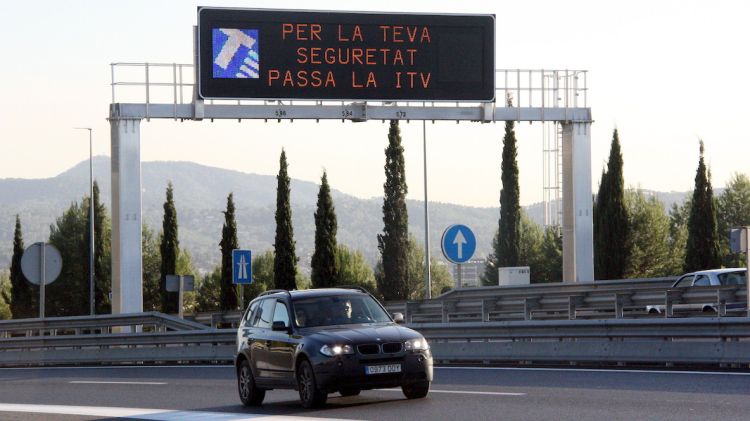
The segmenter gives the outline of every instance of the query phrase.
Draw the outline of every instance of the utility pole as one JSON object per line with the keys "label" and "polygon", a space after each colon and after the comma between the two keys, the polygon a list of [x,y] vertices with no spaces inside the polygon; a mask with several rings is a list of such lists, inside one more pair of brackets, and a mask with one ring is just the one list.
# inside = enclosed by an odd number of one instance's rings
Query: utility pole
{"label": "utility pole", "polygon": [[90,219],[90,236],[89,240],[90,244],[89,259],[89,283],[90,315],[95,315],[94,275],[95,270],[94,265],[94,237],[94,230],[95,226],[94,221],[94,209],[93,186],[93,159],[92,136],[92,128],[79,127],[74,129],[84,130],[88,130],[89,134],[89,147],[90,157],[89,161],[90,177],[89,189],[90,197],[89,215]]}
{"label": "utility pole", "polygon": [[423,142],[424,164],[424,203],[425,225],[425,299],[431,299],[431,282],[430,253],[429,230],[428,203],[428,190],[427,167],[426,127],[426,121],[423,119]]}

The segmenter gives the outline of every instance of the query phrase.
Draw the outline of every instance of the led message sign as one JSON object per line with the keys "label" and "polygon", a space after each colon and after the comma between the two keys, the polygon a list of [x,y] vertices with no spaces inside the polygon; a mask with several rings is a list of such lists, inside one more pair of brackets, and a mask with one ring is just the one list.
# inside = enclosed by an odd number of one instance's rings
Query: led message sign
{"label": "led message sign", "polygon": [[432,15],[353,13],[236,9],[200,7],[198,11],[198,68],[199,95],[204,98],[264,99],[374,100],[449,101],[476,101],[485,102],[494,100],[494,15]]}

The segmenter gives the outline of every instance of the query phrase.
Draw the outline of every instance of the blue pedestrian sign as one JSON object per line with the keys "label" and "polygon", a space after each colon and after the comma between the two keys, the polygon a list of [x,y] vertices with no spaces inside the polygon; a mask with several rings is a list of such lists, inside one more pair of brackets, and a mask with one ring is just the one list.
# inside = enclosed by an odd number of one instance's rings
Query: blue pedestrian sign
{"label": "blue pedestrian sign", "polygon": [[235,284],[252,284],[253,280],[252,279],[251,250],[234,249],[232,253],[232,282]]}
{"label": "blue pedestrian sign", "polygon": [[458,264],[466,262],[472,257],[476,249],[476,239],[474,233],[465,225],[456,224],[448,227],[443,233],[441,241],[441,247],[443,254],[450,262]]}

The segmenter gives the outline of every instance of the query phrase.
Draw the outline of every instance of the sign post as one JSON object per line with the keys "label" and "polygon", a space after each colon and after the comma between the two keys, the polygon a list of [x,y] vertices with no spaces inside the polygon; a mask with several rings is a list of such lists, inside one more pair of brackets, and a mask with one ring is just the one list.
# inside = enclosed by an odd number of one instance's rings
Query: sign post
{"label": "sign post", "polygon": [[166,290],[170,292],[178,292],[178,317],[183,319],[184,311],[184,292],[194,291],[194,275],[166,275]]}
{"label": "sign post", "polygon": [[746,226],[744,227],[734,228],[730,230],[730,248],[731,252],[736,253],[744,252],[746,255],[746,269],[745,280],[747,291],[747,314],[750,318],[750,226]]}
{"label": "sign post", "polygon": [[39,317],[44,319],[45,315],[45,286],[55,281],[61,272],[62,264],[62,258],[59,252],[53,245],[42,242],[37,242],[28,247],[24,252],[21,261],[21,266],[23,274],[30,283],[40,286]]}

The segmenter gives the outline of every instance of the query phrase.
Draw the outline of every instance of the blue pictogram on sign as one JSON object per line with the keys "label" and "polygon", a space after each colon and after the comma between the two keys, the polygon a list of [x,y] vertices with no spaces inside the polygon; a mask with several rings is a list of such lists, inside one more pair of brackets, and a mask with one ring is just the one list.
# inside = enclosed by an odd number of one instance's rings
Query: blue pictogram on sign
{"label": "blue pictogram on sign", "polygon": [[235,249],[232,253],[232,282],[235,284],[250,284],[253,282],[252,277],[251,250],[245,250]]}
{"label": "blue pictogram on sign", "polygon": [[257,29],[213,28],[212,33],[213,78],[229,78],[234,79],[241,78],[258,79],[260,70],[259,41]]}
{"label": "blue pictogram on sign", "polygon": [[441,246],[443,254],[450,262],[458,264],[466,262],[472,257],[476,249],[476,239],[474,233],[465,225],[456,224],[450,226],[444,231],[441,242]]}

